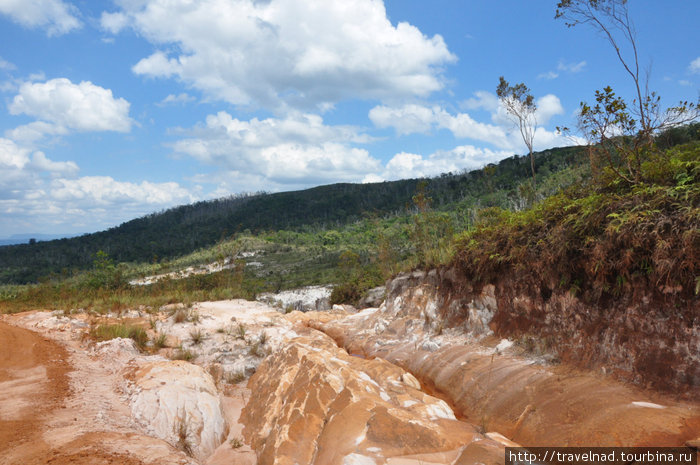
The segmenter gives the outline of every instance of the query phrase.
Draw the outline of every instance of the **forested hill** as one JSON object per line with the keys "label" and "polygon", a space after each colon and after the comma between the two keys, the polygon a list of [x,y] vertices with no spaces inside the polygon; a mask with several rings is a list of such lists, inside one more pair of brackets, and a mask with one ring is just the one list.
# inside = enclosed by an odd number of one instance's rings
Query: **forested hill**
{"label": "forested hill", "polygon": [[[500,201],[515,191],[519,183],[530,176],[528,158],[515,156],[483,169],[457,174],[446,174],[430,179],[414,179],[368,184],[334,184],[299,191],[226,198],[177,207],[130,221],[105,231],[68,239],[0,247],[0,283],[22,283],[33,282],[46,275],[91,267],[97,251],[102,250],[117,262],[142,262],[179,256],[210,245],[237,232],[290,229],[332,227],[371,215],[381,216],[402,212],[411,207],[419,182],[426,181],[426,190],[436,208],[466,199],[470,199],[484,206]],[[569,147],[549,150],[536,154],[536,163],[539,179],[564,168],[582,162],[581,148]]]}

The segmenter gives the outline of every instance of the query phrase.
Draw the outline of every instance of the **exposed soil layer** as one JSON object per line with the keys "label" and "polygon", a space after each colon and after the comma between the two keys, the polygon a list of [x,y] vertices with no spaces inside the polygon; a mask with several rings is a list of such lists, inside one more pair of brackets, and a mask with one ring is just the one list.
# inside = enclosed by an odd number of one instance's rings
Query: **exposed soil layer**
{"label": "exposed soil layer", "polygon": [[[426,273],[418,272],[395,279],[388,287],[388,302],[412,288],[419,288],[435,302],[437,315],[445,328],[459,328],[468,333],[491,330],[496,336],[521,342],[535,352],[553,355],[560,360],[581,368],[600,370],[619,379],[670,393],[689,399],[700,399],[700,297],[684,298],[667,289],[667,295],[656,289],[633,289],[620,299],[602,299],[592,304],[576,296],[575,292],[545,283],[524,282],[514,273],[500,277],[497,282],[487,285],[473,285],[458,268],[444,268]],[[483,310],[473,303],[482,298],[487,287],[494,304],[482,322],[486,328],[474,328],[474,313]]]}
{"label": "exposed soil layer", "polygon": [[[700,437],[700,405],[695,398],[679,401],[678,396],[623,382],[601,370],[583,370],[566,363],[552,363],[551,356],[526,350],[509,340],[488,336],[488,322],[498,310],[493,286],[476,295],[461,308],[439,306],[441,294],[424,281],[408,286],[412,277],[395,284],[386,302],[379,309],[369,309],[348,317],[324,323],[309,321],[309,325],[323,331],[352,354],[359,354],[366,358],[378,357],[397,365],[416,376],[425,390],[446,400],[461,417],[486,431],[498,432],[514,442],[530,446],[679,446]],[[461,323],[448,327],[439,311],[461,313]]]}

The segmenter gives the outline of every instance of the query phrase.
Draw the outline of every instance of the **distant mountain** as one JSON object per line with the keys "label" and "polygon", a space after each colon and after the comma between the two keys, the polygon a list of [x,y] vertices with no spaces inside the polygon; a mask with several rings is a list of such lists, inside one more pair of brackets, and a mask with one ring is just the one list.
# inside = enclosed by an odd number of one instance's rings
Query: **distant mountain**
{"label": "distant mountain", "polygon": [[41,241],[48,241],[60,239],[65,238],[71,238],[79,236],[83,234],[65,234],[61,235],[43,234],[25,233],[27,234],[14,234],[7,238],[0,239],[0,246],[22,244],[29,243],[33,239],[38,242]]}
{"label": "distant mountain", "polygon": [[[28,244],[29,236],[23,244],[0,247],[0,283],[21,283],[34,282],[45,275],[90,268],[97,251],[102,250],[117,262],[144,262],[180,256],[211,245],[238,232],[249,231],[255,233],[274,230],[298,230],[306,228],[331,228],[369,216],[385,216],[404,212],[413,206],[413,198],[420,182],[425,182],[426,193],[431,197],[434,208],[442,208],[466,199],[484,206],[503,205],[508,196],[517,196],[517,185],[530,177],[529,158],[514,156],[483,169],[455,174],[449,173],[431,179],[414,179],[368,184],[333,184],[299,191],[231,197],[181,206],[135,219],[105,231],[76,237]],[[536,171],[544,176],[584,161],[579,147],[566,147],[536,153]]]}

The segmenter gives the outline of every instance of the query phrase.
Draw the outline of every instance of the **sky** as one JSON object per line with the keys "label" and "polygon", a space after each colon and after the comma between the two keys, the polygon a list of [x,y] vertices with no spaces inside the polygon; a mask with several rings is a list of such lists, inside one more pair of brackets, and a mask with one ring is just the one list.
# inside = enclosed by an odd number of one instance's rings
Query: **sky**
{"label": "sky", "polygon": [[[71,234],[99,231],[172,206],[243,193],[286,191],[339,182],[376,182],[475,169],[528,150],[494,93],[501,75],[512,83],[524,82],[536,97],[538,126],[534,144],[536,150],[571,144],[581,139],[556,133],[556,126],[574,127],[580,101],[593,101],[594,91],[610,84],[618,94],[632,100],[632,83],[606,39],[586,24],[570,28],[554,17],[557,0],[432,0],[4,0],[0,0],[0,238],[22,233]],[[665,105],[698,98],[700,86],[700,2],[684,0],[630,0],[629,11],[636,30],[640,62],[649,73],[648,86],[660,94]]]}

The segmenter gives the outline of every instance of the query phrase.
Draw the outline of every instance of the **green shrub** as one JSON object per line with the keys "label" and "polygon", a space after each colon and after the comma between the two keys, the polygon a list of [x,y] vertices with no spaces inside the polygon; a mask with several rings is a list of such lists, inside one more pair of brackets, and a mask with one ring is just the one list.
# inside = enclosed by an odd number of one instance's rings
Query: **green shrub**
{"label": "green shrub", "polygon": [[484,282],[496,280],[506,272],[514,272],[520,277],[547,287],[582,290],[589,299],[597,300],[603,295],[617,296],[629,291],[631,282],[643,281],[654,290],[660,287],[681,287],[686,296],[693,295],[700,269],[700,143],[695,142],[649,158],[642,166],[643,179],[653,179],[655,183],[631,185],[614,180],[602,186],[568,190],[548,198],[528,210],[515,212],[494,208],[483,211],[475,228],[460,235],[457,241],[457,263],[471,279]]}

